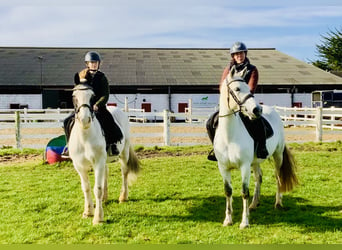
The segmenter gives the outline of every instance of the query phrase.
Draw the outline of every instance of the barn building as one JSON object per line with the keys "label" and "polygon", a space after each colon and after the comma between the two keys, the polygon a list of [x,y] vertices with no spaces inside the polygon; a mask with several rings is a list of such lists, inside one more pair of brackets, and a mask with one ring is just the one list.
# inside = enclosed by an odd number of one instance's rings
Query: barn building
{"label": "barn building", "polygon": [[[22,47],[0,47],[0,109],[30,108],[34,109],[47,108],[72,108],[71,91],[74,74],[84,68],[84,55],[91,50],[99,52],[102,58],[101,69],[109,79],[111,95],[108,104],[123,107],[126,99],[129,107],[138,109],[143,108],[147,111],[158,112],[166,109],[176,112],[183,112],[191,98],[193,107],[214,108],[218,103],[218,85],[223,69],[229,62],[230,58],[229,49],[209,49],[133,48],[54,48]],[[294,106],[311,107],[311,92],[318,90],[342,89],[342,78],[319,69],[311,65],[296,59],[272,48],[262,49],[249,49],[248,56],[252,64],[257,65],[259,72],[259,83],[255,96],[259,103],[289,107]]]}

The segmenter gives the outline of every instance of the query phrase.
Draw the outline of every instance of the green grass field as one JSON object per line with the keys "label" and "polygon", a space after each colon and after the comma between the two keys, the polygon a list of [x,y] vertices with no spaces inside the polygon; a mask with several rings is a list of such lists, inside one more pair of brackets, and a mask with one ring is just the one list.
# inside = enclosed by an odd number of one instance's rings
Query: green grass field
{"label": "green grass field", "polygon": [[[152,152],[156,154],[151,158],[142,158],[143,169],[137,181],[130,189],[130,201],[123,204],[118,203],[121,180],[119,163],[110,163],[109,199],[104,206],[106,223],[93,227],[91,218],[85,220],[81,217],[84,202],[79,177],[70,163],[47,165],[38,160],[12,164],[0,164],[0,243],[80,244],[85,243],[189,244],[224,244],[228,243],[249,244],[262,244],[285,243],[289,244],[312,243],[342,243],[342,173],[341,169],[342,155],[342,144],[338,142],[321,144],[290,144],[298,164],[298,176],[301,183],[293,192],[284,195],[283,201],[284,209],[280,211],[273,208],[276,187],[272,162],[267,160],[262,166],[264,175],[261,193],[261,203],[257,210],[250,213],[250,229],[239,230],[242,206],[240,194],[241,186],[240,171],[233,171],[234,225],[230,227],[221,227],[224,218],[225,200],[222,181],[215,162],[206,161],[206,157],[209,147],[136,148],[141,156]],[[13,150],[0,150],[0,155],[25,153],[30,155],[31,151],[20,152]],[[253,192],[253,176],[250,191]]]}

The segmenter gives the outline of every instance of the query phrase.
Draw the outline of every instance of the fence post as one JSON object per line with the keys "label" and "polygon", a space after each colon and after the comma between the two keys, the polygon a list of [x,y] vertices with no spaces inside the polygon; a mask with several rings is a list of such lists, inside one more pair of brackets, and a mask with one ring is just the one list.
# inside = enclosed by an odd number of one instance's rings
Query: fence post
{"label": "fence post", "polygon": [[189,118],[190,116],[189,120],[190,124],[192,123],[192,99],[189,99],[189,107],[188,111],[189,109],[189,116],[190,114]]}
{"label": "fence post", "polygon": [[333,105],[330,110],[332,114],[330,118],[331,118],[331,125],[330,123],[331,130],[334,130],[335,126],[335,122],[334,124],[335,120],[335,114],[334,116],[335,112],[335,108]]}
{"label": "fence post", "polygon": [[20,111],[15,111],[15,125],[16,141],[16,148],[22,149],[21,148],[21,139],[20,126],[21,128],[20,121]]}
{"label": "fence post", "polygon": [[317,107],[316,116],[316,141],[318,142],[322,142],[322,107]]}
{"label": "fence post", "polygon": [[24,114],[25,120],[24,118],[24,123],[25,123],[29,122],[27,121],[28,109],[26,108],[24,108]]}
{"label": "fence post", "polygon": [[169,112],[168,110],[164,110],[163,115],[164,132],[164,146],[170,146],[170,121]]}
{"label": "fence post", "polygon": [[126,112],[130,111],[129,110],[128,105],[128,98],[129,97],[125,96],[124,110]]}

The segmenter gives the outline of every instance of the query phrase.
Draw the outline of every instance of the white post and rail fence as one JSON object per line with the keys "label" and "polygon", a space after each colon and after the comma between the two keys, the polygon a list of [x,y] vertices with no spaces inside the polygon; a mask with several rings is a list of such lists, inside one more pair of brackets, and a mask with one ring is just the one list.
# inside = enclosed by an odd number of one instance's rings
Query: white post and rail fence
{"label": "white post and rail fence", "polygon": [[[162,112],[144,112],[144,110],[132,110],[125,106],[125,110],[130,120],[131,138],[133,144],[147,146],[170,146],[177,145],[181,146],[200,145],[209,145],[210,143],[206,131],[205,124],[207,119],[214,111],[214,109],[208,110],[188,110],[184,113],[175,113],[165,110]],[[44,148],[49,140],[55,137],[63,134],[63,121],[70,113],[72,109],[26,109],[16,110],[4,109],[0,111],[0,147],[33,148]],[[285,134],[292,133],[293,138],[302,137],[306,134],[311,135],[310,139],[289,140],[298,142],[311,141],[321,142],[326,141],[323,136],[330,135],[337,140],[337,135],[342,136],[342,108],[293,108],[275,107],[283,121],[285,129]],[[292,128],[287,132],[286,128]],[[299,128],[299,131],[293,128]]]}

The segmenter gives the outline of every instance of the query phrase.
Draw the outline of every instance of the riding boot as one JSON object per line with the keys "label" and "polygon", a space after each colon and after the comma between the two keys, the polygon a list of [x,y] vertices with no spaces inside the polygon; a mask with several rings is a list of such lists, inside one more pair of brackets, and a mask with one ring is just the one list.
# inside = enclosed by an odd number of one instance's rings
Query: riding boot
{"label": "riding boot", "polygon": [[118,126],[115,122],[112,115],[111,114],[106,108],[100,108],[96,114],[97,119],[98,119],[103,130],[106,142],[106,148],[109,155],[117,155],[119,154],[119,150],[117,148],[117,143],[121,141],[123,139],[123,135],[120,128]]}
{"label": "riding boot", "polygon": [[[209,117],[209,118],[206,124],[206,127],[209,138],[211,141],[213,143],[216,131],[216,129],[218,125],[218,116],[219,112],[218,111],[214,113]],[[207,159],[213,161],[217,161],[215,154],[213,149],[212,149],[207,157]]]}
{"label": "riding boot", "polygon": [[207,131],[209,138],[211,140],[212,144],[215,136],[216,129],[218,124],[218,114],[219,112],[217,111],[211,115],[207,121],[206,126]]}
{"label": "riding boot", "polygon": [[268,155],[268,152],[266,146],[266,137],[265,126],[262,119],[255,119],[257,120],[253,121],[255,126],[258,132],[257,137],[256,148],[256,152],[257,158],[266,159]]}
{"label": "riding boot", "polygon": [[66,138],[66,146],[64,148],[62,154],[61,152],[61,157],[65,159],[71,158],[69,156],[68,146],[67,146],[69,141],[71,130],[74,124],[75,120],[75,114],[73,113],[66,118],[65,119],[63,123],[65,125],[63,126]]}

